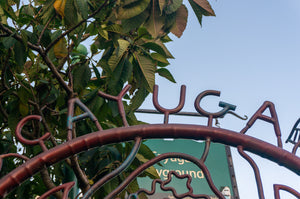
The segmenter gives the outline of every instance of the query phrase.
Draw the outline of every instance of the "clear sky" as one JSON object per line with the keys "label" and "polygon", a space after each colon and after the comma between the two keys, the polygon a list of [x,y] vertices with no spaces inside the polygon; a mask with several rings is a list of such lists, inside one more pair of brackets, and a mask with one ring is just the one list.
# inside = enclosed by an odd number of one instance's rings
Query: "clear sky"
{"label": "clear sky", "polygon": [[[299,79],[300,73],[300,0],[219,0],[217,1],[210,1],[217,17],[204,17],[202,29],[199,25],[195,16],[190,8],[187,28],[180,40],[173,37],[174,41],[168,45],[175,58],[168,67],[178,83],[174,84],[157,77],[156,82],[159,86],[159,100],[162,105],[168,108],[174,108],[178,103],[180,85],[185,84],[187,88],[187,98],[184,111],[194,111],[193,103],[197,95],[202,91],[211,89],[221,91],[221,97],[208,97],[202,106],[212,112],[220,110],[217,103],[221,100],[237,106],[236,113],[251,117],[266,100],[274,102],[278,116],[283,140],[286,140],[295,122],[300,116],[300,83]],[[287,184],[300,192],[300,177],[275,164],[258,157],[254,157],[258,162],[261,170],[266,198],[274,198],[272,183]],[[240,196],[241,199],[251,199],[258,198],[256,192],[256,186],[253,181],[252,169],[244,159],[238,157],[236,151],[232,149]],[[275,144],[273,126],[264,122],[258,121],[247,134]],[[240,120],[229,115],[219,121],[222,128],[239,131],[245,126],[247,121]],[[207,120],[196,118],[190,118],[174,116],[170,118],[170,123],[190,123],[206,125]],[[139,114],[145,120],[152,123],[162,123],[162,116],[147,116]],[[142,108],[154,109],[150,98],[144,104]],[[289,194],[280,194],[283,199],[296,199]],[[292,144],[284,143],[284,149],[291,151]],[[299,149],[297,155],[300,155]]]}

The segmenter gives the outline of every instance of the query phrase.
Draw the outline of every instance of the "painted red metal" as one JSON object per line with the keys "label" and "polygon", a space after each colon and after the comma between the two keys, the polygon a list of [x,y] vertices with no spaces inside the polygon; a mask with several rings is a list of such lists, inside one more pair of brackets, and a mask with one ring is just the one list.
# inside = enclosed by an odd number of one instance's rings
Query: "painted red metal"
{"label": "painted red metal", "polygon": [[69,192],[75,184],[75,182],[68,182],[70,183],[66,183],[56,187],[48,191],[38,198],[41,199],[47,199],[47,197],[48,197],[54,193],[61,190],[64,190],[63,197],[63,199],[67,199],[68,198],[68,194]]}
{"label": "painted red metal", "polygon": [[[31,145],[35,145],[39,144],[44,151],[31,159],[18,154],[4,154],[0,155],[0,167],[3,158],[10,157],[16,157],[25,160],[26,162],[0,179],[0,198],[4,197],[13,189],[32,176],[46,167],[52,165],[69,157],[92,148],[114,143],[130,141],[136,141],[131,153],[123,164],[113,172],[96,182],[85,195],[84,198],[88,198],[100,187],[105,183],[121,172],[128,166],[135,156],[143,139],[174,138],[180,138],[206,141],[206,145],[201,158],[199,159],[186,154],[178,153],[168,153],[162,154],[143,164],[132,173],[128,177],[120,186],[109,194],[106,198],[110,199],[114,197],[142,172],[150,166],[164,159],[173,157],[185,159],[191,161],[202,170],[211,189],[217,197],[224,199],[225,198],[215,186],[205,163],[206,158],[209,152],[211,142],[215,142],[225,144],[237,148],[242,157],[246,159],[252,167],[255,174],[259,196],[260,199],[265,199],[259,168],[251,157],[246,153],[247,151],[258,155],[287,168],[295,173],[295,175],[300,175],[300,158],[295,155],[300,143],[296,143],[292,153],[282,149],[281,134],[277,117],[274,105],[270,102],[265,102],[251,118],[244,129],[239,132],[218,128],[211,127],[213,118],[222,117],[231,110],[235,110],[235,106],[227,103],[220,102],[220,106],[224,108],[217,113],[209,113],[200,107],[200,102],[203,97],[209,95],[214,95],[219,96],[221,92],[215,91],[206,91],[199,94],[195,101],[195,107],[198,112],[208,118],[208,126],[177,124],[168,124],[169,114],[176,113],[183,109],[185,98],[185,86],[181,86],[181,92],[179,105],[173,109],[167,109],[160,106],[158,102],[158,87],[154,87],[154,92],[153,101],[156,108],[165,115],[164,124],[139,125],[129,127],[126,117],[122,99],[126,92],[130,89],[129,85],[123,88],[118,96],[113,96],[100,92],[98,94],[107,99],[116,101],[118,104],[119,112],[123,121],[124,127],[113,129],[103,130],[95,116],[90,111],[79,99],[75,98],[69,101],[68,120],[67,128],[68,132],[68,137],[67,142],[50,149],[45,146],[44,141],[50,137],[50,133],[46,133],[41,137],[35,140],[29,140],[24,138],[21,133],[22,127],[30,120],[41,120],[41,117],[37,115],[28,116],[20,121],[16,129],[16,137],[24,144]],[[186,196],[208,198],[208,195],[194,195],[193,190],[190,186],[190,176],[180,175],[170,171],[168,181],[155,180],[151,191],[142,189],[130,196],[137,197],[139,193],[145,193],[151,196],[155,191],[154,184],[159,182],[162,190],[171,191],[175,197],[180,198]],[[257,119],[271,123],[274,127],[278,147],[245,134],[248,129],[252,126]],[[76,138],[72,134],[72,124],[77,121],[89,117],[97,127],[98,131]],[[171,175],[181,179],[187,178],[188,180],[186,185],[189,191],[182,195],[177,195],[175,188],[163,186],[171,180]],[[43,194],[41,198],[44,198],[59,190],[64,189],[64,198],[67,198],[67,193],[74,184],[70,182],[54,188]],[[279,192],[281,190],[287,191],[300,198],[299,193],[295,190],[284,185],[274,185],[275,199],[280,199]],[[76,103],[85,113],[74,117],[74,107]],[[268,107],[271,113],[271,117],[262,114]]]}
{"label": "painted red metal", "polygon": [[274,191],[275,199],[280,199],[280,196],[279,191],[282,190],[286,191],[294,195],[295,197],[300,198],[300,193],[290,187],[284,185],[274,184],[273,187],[274,187]]}
{"label": "painted red metal", "polygon": [[24,125],[30,120],[36,120],[41,121],[42,117],[38,115],[31,115],[22,119],[18,124],[16,128],[16,136],[19,141],[24,144],[29,145],[35,145],[39,144],[43,150],[43,151],[47,151],[48,150],[44,143],[44,141],[48,139],[51,135],[49,132],[46,133],[41,137],[35,140],[29,140],[23,137],[21,133],[21,131]]}
{"label": "painted red metal", "polygon": [[183,107],[185,102],[186,86],[184,85],[181,86],[180,97],[179,103],[177,107],[172,109],[163,108],[159,103],[158,100],[158,87],[159,86],[155,85],[153,91],[153,104],[156,109],[160,112],[164,114],[164,124],[167,124],[169,120],[169,115],[172,114],[177,113],[182,110]]}
{"label": "painted red metal", "polygon": [[[200,168],[203,172],[208,183],[208,184],[213,192],[221,199],[225,199],[225,198],[217,188],[215,187],[209,171],[205,165],[203,160],[200,160],[190,155],[181,153],[177,153],[171,152],[173,153],[165,153],[158,156],[152,159],[139,167],[129,175],[125,181],[117,188],[108,195],[107,195],[105,199],[108,199],[113,198],[119,193],[134,179],[141,173],[149,167],[155,164],[156,163],[168,158],[180,158],[191,161],[192,162]],[[188,196],[196,198],[200,197],[193,194],[193,190],[189,188],[189,184],[187,181],[187,187],[189,191],[189,192],[185,193],[185,195],[181,197],[176,197],[178,198],[182,198]],[[169,187],[165,187],[161,186],[162,190],[176,192],[175,188]],[[162,182],[162,186],[170,182],[171,178],[171,176],[170,175],[168,180],[164,182]],[[185,174],[180,176],[185,177]],[[173,173],[172,171],[171,174]]]}
{"label": "painted red metal", "polygon": [[300,158],[295,156],[289,152],[285,150],[268,143],[252,137],[228,130],[218,128],[196,125],[172,124],[163,125],[161,124],[155,124],[151,125],[142,125],[105,130],[105,133],[100,131],[89,134],[73,139],[68,142],[46,151],[31,159],[4,177],[0,181],[0,196],[2,197],[19,184],[42,169],[44,165],[49,166],[70,156],[97,146],[100,146],[112,143],[134,140],[137,135],[143,139],[164,138],[184,138],[198,140],[204,140],[209,138],[214,142],[221,143],[235,147],[242,146],[244,150],[259,155],[287,168],[299,175],[300,175]]}

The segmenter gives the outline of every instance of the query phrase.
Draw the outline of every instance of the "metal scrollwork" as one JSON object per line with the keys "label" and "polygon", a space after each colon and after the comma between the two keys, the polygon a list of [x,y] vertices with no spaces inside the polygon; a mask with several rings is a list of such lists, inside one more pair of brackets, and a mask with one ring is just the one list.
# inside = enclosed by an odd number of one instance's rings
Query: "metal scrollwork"
{"label": "metal scrollwork", "polygon": [[[83,194],[83,198],[87,199],[93,195],[96,191],[106,183],[124,171],[131,163],[135,157],[140,147],[141,142],[146,139],[158,139],[165,138],[202,140],[205,141],[205,146],[200,159],[187,154],[174,152],[160,154],[137,168],[130,174],[126,178],[118,187],[106,196],[107,199],[115,198],[126,186],[140,175],[145,170],[155,164],[167,158],[181,158],[191,162],[202,170],[208,185],[212,191],[218,198],[225,199],[225,196],[217,189],[206,165],[206,160],[211,147],[211,142],[221,143],[238,149],[239,154],[247,161],[253,169],[257,185],[258,197],[261,199],[265,198],[260,171],[258,166],[247,152],[253,153],[284,166],[298,176],[300,175],[300,158],[295,154],[300,145],[300,135],[297,141],[297,137],[299,130],[297,126],[300,121],[296,123],[292,131],[297,133],[290,135],[287,141],[295,144],[292,152],[284,151],[281,139],[281,133],[275,107],[273,103],[266,101],[249,120],[244,128],[239,132],[218,128],[212,127],[212,120],[223,117],[227,114],[232,114],[246,121],[247,117],[241,117],[234,112],[237,106],[220,101],[219,105],[222,109],[218,112],[214,113],[207,112],[200,105],[200,101],[207,95],[220,96],[220,91],[208,90],[201,93],[196,97],[194,104],[197,113],[192,113],[181,112],[185,102],[186,87],[181,85],[180,97],[178,106],[172,109],[168,109],[161,106],[158,102],[158,86],[154,86],[153,102],[156,109],[160,112],[164,114],[164,124],[157,124],[130,126],[128,124],[122,100],[124,96],[130,89],[130,85],[126,85],[116,97],[99,91],[98,95],[108,100],[112,100],[117,102],[119,112],[123,122],[124,127],[112,129],[103,130],[97,119],[91,111],[77,98],[71,99],[68,106],[68,120],[66,129],[68,132],[68,137],[66,142],[48,149],[44,143],[51,135],[49,131],[36,140],[28,140],[22,136],[22,129],[27,122],[31,120],[36,120],[41,121],[41,117],[37,115],[28,116],[22,119],[17,126],[16,131],[16,137],[22,143],[28,145],[40,145],[43,152],[31,158],[18,154],[0,154],[0,170],[2,166],[2,159],[10,157],[24,159],[24,163],[0,179],[0,198],[4,197],[12,190],[35,174],[42,171],[47,171],[46,167],[50,166],[58,162],[82,152],[93,148],[113,143],[133,141],[134,145],[130,153],[126,159],[119,167],[90,186],[89,190]],[[180,175],[174,171],[170,171],[168,175],[168,179],[164,181],[159,179],[153,180],[151,190],[141,189],[136,192],[129,195],[127,199],[138,198],[141,193],[148,195],[154,195],[156,184],[160,185],[161,190],[170,191],[177,198],[189,197],[196,198],[209,198],[209,196],[204,194],[193,194],[195,188],[191,186],[191,177],[188,175]],[[275,135],[277,142],[277,146],[251,136],[245,134],[258,119],[270,123],[274,126]],[[169,124],[169,114],[177,114],[199,116],[208,118],[208,126],[180,124]],[[73,135],[73,123],[87,118],[90,118],[97,127],[97,131],[92,133],[77,137]],[[66,199],[70,190],[74,186],[74,182],[67,182],[51,189],[42,195],[41,199],[45,198],[58,191],[63,191],[63,198]],[[179,195],[174,188],[169,186],[173,177],[186,180],[186,186],[188,191]],[[279,191],[287,191],[296,197],[300,198],[299,192],[292,188],[285,185],[274,184],[274,193],[275,199],[280,199]],[[83,113],[79,115],[74,115],[74,111],[75,105],[79,107]],[[272,116],[267,116],[262,113],[268,108]],[[150,112],[157,113],[155,110]]]}

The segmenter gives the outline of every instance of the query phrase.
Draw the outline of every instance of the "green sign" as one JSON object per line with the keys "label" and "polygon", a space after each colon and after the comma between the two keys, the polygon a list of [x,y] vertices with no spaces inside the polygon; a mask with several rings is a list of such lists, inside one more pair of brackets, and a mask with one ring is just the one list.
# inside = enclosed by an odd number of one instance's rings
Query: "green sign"
{"label": "green sign", "polygon": [[[169,158],[160,162],[161,166],[157,164],[154,166],[162,181],[168,180],[168,172],[173,171],[180,175],[186,174],[190,175],[192,179],[191,184],[194,194],[205,194],[210,195],[212,199],[217,198],[210,188],[204,175],[200,168],[190,161],[179,158]],[[225,146],[221,144],[211,143],[207,159],[206,158],[205,164],[209,171],[214,184],[225,196],[225,198],[231,199],[233,194],[231,179]],[[149,140],[144,143],[157,155],[168,152],[178,152],[191,155],[200,159],[204,150],[205,142],[198,142],[191,140],[178,139],[172,140],[155,140]],[[188,189],[186,185],[187,179],[179,179],[172,175],[172,180],[167,186],[174,187],[177,193],[180,194],[186,193]],[[157,186],[155,195],[148,198],[174,198],[171,192],[164,192]],[[152,179],[146,178],[140,178],[139,183],[142,187],[150,191],[151,191],[151,187]]]}

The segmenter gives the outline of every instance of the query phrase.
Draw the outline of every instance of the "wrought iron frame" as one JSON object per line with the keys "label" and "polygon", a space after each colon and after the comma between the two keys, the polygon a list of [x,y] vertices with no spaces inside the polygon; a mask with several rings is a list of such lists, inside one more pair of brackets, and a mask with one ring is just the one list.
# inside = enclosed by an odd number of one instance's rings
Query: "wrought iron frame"
{"label": "wrought iron frame", "polygon": [[[129,126],[126,117],[122,101],[123,97],[130,88],[129,84],[116,96],[112,96],[99,91],[98,95],[107,99],[117,101],[120,115],[123,121],[124,127],[117,128],[113,129],[103,130],[97,119],[91,111],[77,98],[71,99],[68,106],[68,121],[67,125],[68,135],[68,141],[51,149],[47,148],[44,142],[50,137],[49,131],[37,140],[28,140],[23,137],[21,133],[22,127],[30,120],[41,120],[40,116],[34,115],[28,116],[22,119],[17,126],[16,131],[16,137],[22,143],[28,145],[40,145],[43,151],[42,153],[30,159],[27,157],[17,154],[4,154],[0,155],[0,166],[2,166],[2,159],[8,157],[14,157],[22,159],[26,162],[9,173],[0,180],[0,198],[4,197],[12,190],[38,172],[45,168],[69,157],[92,148],[113,143],[132,141],[135,143],[133,148],[130,154],[121,166],[91,186],[82,198],[87,199],[106,182],[119,174],[130,165],[136,154],[143,139],[170,138],[178,138],[198,140],[204,140],[206,144],[202,155],[200,159],[194,157],[186,154],[172,152],[159,155],[142,165],[129,175],[123,183],[116,189],[109,194],[106,198],[114,198],[134,179],[142,172],[149,167],[159,162],[164,159],[173,157],[185,159],[192,162],[202,170],[211,189],[218,198],[226,199],[214,184],[205,162],[209,152],[211,142],[221,143],[236,148],[242,157],[247,160],[253,169],[255,175],[259,197],[261,199],[265,199],[260,172],[257,165],[247,152],[251,152],[285,167],[300,177],[300,159],[296,154],[300,141],[297,142],[292,152],[287,151],[282,148],[281,134],[275,109],[274,104],[266,101],[250,119],[245,128],[239,132],[213,127],[212,122],[214,118],[222,117],[229,112],[233,113],[235,106],[224,102],[220,102],[221,111],[214,113],[207,112],[199,105],[202,98],[208,95],[220,96],[220,92],[211,90],[205,91],[199,94],[195,101],[195,108],[199,114],[208,118],[208,126],[180,124],[169,124],[169,115],[180,112],[184,105],[185,101],[185,86],[181,86],[180,98],[178,106],[172,109],[167,109],[161,106],[158,102],[158,86],[154,86],[153,101],[154,105],[158,111],[164,114],[164,124],[157,124]],[[142,192],[148,195],[155,193],[155,184],[159,183],[162,190],[171,191],[176,198],[182,198],[188,196],[194,198],[209,198],[209,196],[204,194],[201,195],[193,193],[193,189],[190,185],[191,178],[186,175],[179,175],[175,172],[170,172],[168,180],[164,181],[154,179],[152,189],[150,191],[142,189],[136,193],[132,193],[128,198],[138,198],[138,194]],[[277,146],[271,144],[253,137],[246,135],[247,130],[254,124],[257,119],[263,120],[273,125],[277,142]],[[90,118],[95,124],[98,131],[73,139],[72,130],[73,123],[86,118]],[[189,192],[182,194],[178,194],[174,188],[163,186],[171,180],[171,175],[181,178],[187,178],[187,185]],[[274,195],[275,199],[280,199],[280,191],[287,191],[296,197],[300,198],[300,193],[294,189],[285,185],[274,184]],[[46,192],[39,199],[45,198],[59,190],[64,190],[64,198],[68,198],[68,193],[74,184],[74,182],[68,182]],[[84,113],[80,115],[74,116],[74,106],[76,105],[81,108]],[[266,109],[270,109],[271,117],[263,114]]]}

